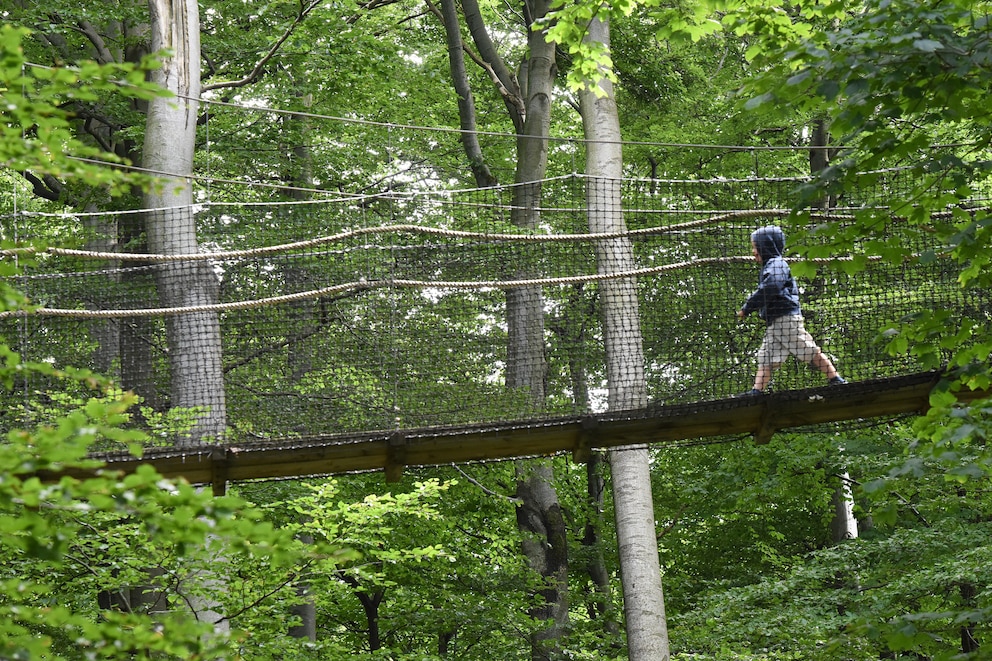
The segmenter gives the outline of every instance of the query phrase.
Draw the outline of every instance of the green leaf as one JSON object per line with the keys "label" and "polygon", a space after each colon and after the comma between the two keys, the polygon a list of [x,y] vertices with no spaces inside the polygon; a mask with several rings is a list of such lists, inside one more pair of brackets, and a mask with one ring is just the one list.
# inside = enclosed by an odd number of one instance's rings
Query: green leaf
{"label": "green leaf", "polygon": [[772,102],[774,99],[774,95],[770,92],[748,99],[744,106],[745,110],[753,110],[764,104]]}
{"label": "green leaf", "polygon": [[945,48],[941,42],[927,39],[913,40],[913,46],[918,50],[925,52],[934,52]]}

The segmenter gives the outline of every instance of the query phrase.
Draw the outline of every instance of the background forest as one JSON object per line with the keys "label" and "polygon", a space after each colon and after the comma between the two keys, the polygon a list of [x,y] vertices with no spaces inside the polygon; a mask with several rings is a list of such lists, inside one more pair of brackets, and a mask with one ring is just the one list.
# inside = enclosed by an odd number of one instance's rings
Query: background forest
{"label": "background forest", "polygon": [[[0,455],[0,658],[474,659],[991,659],[992,556],[988,401],[958,404],[954,390],[989,388],[988,308],[946,309],[929,301],[912,314],[879,322],[870,332],[893,358],[948,372],[926,415],[777,434],[767,446],[736,438],[599,455],[406,470],[398,483],[373,474],[230,485],[224,496],[163,479],[148,467],[130,475],[41,481],[39,473],[95,466],[86,453],[110,443],[139,450],[180,430],[194,436],[241,434],[307,422],[314,412],[229,398],[223,403],[239,428],[228,431],[224,415],[189,415],[224,365],[182,363],[191,336],[215,332],[216,317],[192,314],[153,332],[138,319],[115,339],[121,351],[91,372],[73,359],[100,353],[14,317],[2,322],[3,442]],[[294,2],[14,2],[0,7],[0,79],[4,131],[0,144],[0,238],[5,249],[92,242],[86,218],[207,202],[237,206],[305,201],[330,193],[361,196],[393,191],[455,191],[603,171],[593,119],[614,116],[622,139],[622,177],[640,181],[810,178],[790,219],[798,258],[859,252],[845,273],[857,279],[872,259],[910,267],[951,263],[958,288],[982,298],[990,289],[988,187],[992,53],[986,3],[885,1],[821,3],[723,2],[585,4],[299,0]],[[575,384],[555,314],[547,314],[541,373],[527,374],[509,357],[498,398],[470,343],[449,361],[475,381],[469,396],[495,409],[539,407],[582,412],[619,389],[606,372],[590,375],[592,394]],[[289,359],[286,365],[262,362],[238,373],[238,392],[322,392],[345,383],[352,396],[334,404],[340,426],[390,416],[371,375],[343,368],[319,373]],[[654,526],[649,527],[664,590],[632,608],[626,522],[618,466],[644,471]],[[309,214],[252,217],[252,225],[231,229],[220,212],[208,219],[235,241],[269,245],[289,224],[298,240],[324,235],[351,220]],[[137,231],[116,224],[118,248],[152,253],[229,248],[183,235],[180,217],[148,213]],[[818,224],[810,216],[892,167],[912,172],[912,186],[891,191],[889,206]],[[10,249],[1,265],[4,310],[45,303],[22,295],[19,274],[56,260]],[[442,303],[410,322],[411,372],[436,364],[432,320],[457,314]],[[189,272],[176,292],[149,278],[162,301],[193,305],[210,300],[202,272]],[[132,381],[123,356],[170,365],[172,385]],[[596,319],[602,304],[580,288],[560,306]],[[431,221],[371,202],[362,211],[377,220]],[[467,339],[503,331],[485,318],[458,319]],[[644,324],[644,362],[657,361],[665,334]],[[28,329],[53,357],[30,361],[17,351]],[[226,287],[276,285],[247,271],[227,274]],[[927,236],[940,248],[917,254],[904,237]],[[369,305],[336,320],[364,314],[382,328],[386,313]],[[507,229],[534,229],[523,212],[507,220]],[[907,234],[891,234],[883,219],[905,218]],[[527,289],[504,303],[525,315]],[[648,382],[628,403],[642,403],[660,386]],[[190,100],[197,102],[185,125],[171,123]],[[727,320],[714,315],[712,336],[728,336]],[[251,343],[251,327],[218,343]],[[331,333],[319,350],[345,354]],[[176,88],[174,74],[184,68],[198,72]],[[717,388],[731,391],[749,365]],[[184,42],[163,39],[193,24]],[[510,205],[526,210],[528,187]],[[508,351],[535,351],[524,337]],[[181,51],[195,45],[195,69]],[[284,279],[314,277],[286,268]]]}

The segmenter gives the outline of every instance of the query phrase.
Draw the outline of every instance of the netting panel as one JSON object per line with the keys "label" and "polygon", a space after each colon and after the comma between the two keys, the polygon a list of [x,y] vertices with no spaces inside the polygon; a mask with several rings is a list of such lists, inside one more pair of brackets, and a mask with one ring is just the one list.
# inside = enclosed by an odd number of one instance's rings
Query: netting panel
{"label": "netting panel", "polygon": [[[62,248],[105,252],[97,258],[65,252],[40,255],[15,284],[48,310],[78,310],[77,315],[38,314],[2,320],[4,338],[30,359],[95,368],[144,398],[140,420],[166,443],[180,432],[197,435],[193,421],[208,411],[221,414],[232,435],[287,436],[509,420],[604,410],[609,397],[600,291],[624,267],[596,260],[604,239],[587,235],[586,179],[568,177],[545,181],[533,231],[514,226],[514,187],[290,204],[205,205],[196,209],[198,259],[144,256],[148,214],[6,218],[23,238],[46,222],[64,224]],[[676,403],[719,399],[750,389],[764,326],[754,317],[741,324],[734,315],[757,284],[759,266],[750,257],[750,233],[762,224],[787,223],[786,214],[755,211],[791,208],[798,188],[795,180],[675,182],[630,180],[622,184],[623,213],[633,257],[646,389],[651,402]],[[955,285],[952,266],[939,260],[896,267],[874,263],[850,276],[841,265],[796,266],[807,329],[849,381],[918,371],[913,360],[888,356],[878,330],[925,306],[969,311],[986,324],[990,302],[972,291],[968,300]],[[36,419],[65,402],[53,401],[54,383],[20,383],[14,404]],[[822,384],[818,372],[791,359],[775,374],[773,387],[780,390]],[[925,233],[914,233],[894,219],[885,232],[913,253],[931,249]],[[850,206],[882,205],[896,183],[888,181],[843,202]],[[163,310],[185,300],[196,300],[196,311]],[[539,346],[509,353],[508,344],[535,340]],[[506,387],[510,372],[519,387]]]}

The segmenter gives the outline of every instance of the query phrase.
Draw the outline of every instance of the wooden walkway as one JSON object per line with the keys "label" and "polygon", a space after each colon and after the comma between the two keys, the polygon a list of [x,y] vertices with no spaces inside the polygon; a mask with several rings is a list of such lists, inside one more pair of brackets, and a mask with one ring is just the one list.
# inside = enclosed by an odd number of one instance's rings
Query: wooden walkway
{"label": "wooden walkway", "polygon": [[[139,465],[151,464],[166,478],[182,478],[194,484],[212,484],[215,493],[222,493],[230,481],[318,476],[384,470],[388,480],[398,480],[406,466],[430,466],[553,455],[569,452],[580,462],[593,450],[719,437],[752,436],[756,443],[767,443],[776,431],[836,422],[924,413],[929,407],[929,393],[941,378],[939,373],[931,372],[848,384],[673,406],[653,405],[645,409],[580,416],[453,427],[439,427],[259,441],[248,443],[148,448],[140,460],[124,452],[93,455],[106,462],[106,469],[133,472]],[[974,399],[989,393],[967,393],[961,398]],[[68,472],[84,478],[85,472]]]}

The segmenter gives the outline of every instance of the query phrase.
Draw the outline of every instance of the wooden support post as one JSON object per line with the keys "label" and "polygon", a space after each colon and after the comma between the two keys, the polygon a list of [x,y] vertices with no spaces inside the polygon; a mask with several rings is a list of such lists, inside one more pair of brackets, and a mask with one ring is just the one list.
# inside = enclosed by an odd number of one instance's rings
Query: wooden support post
{"label": "wooden support post", "polygon": [[408,445],[405,433],[401,431],[396,431],[389,438],[387,442],[387,452],[385,468],[385,476],[387,482],[396,482],[401,479],[407,460],[407,449]]}
{"label": "wooden support post", "polygon": [[222,496],[226,495],[226,490],[228,473],[227,454],[227,450],[221,447],[217,447],[211,451],[210,457],[211,467],[211,479],[212,491],[214,496]]}
{"label": "wooden support post", "polygon": [[580,428],[575,445],[572,450],[573,460],[578,463],[587,463],[590,458],[592,449],[597,446],[600,433],[598,420],[595,416],[589,415],[582,418]]}
{"label": "wooden support post", "polygon": [[755,444],[761,445],[769,443],[778,428],[776,425],[776,417],[766,401],[763,406],[763,409],[760,417],[758,429],[755,431],[753,436]]}

